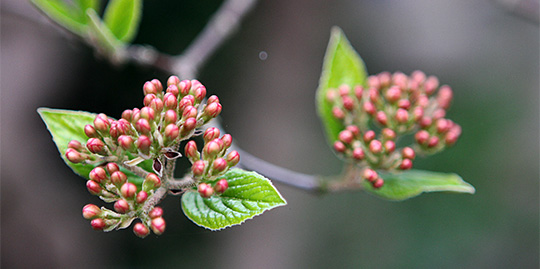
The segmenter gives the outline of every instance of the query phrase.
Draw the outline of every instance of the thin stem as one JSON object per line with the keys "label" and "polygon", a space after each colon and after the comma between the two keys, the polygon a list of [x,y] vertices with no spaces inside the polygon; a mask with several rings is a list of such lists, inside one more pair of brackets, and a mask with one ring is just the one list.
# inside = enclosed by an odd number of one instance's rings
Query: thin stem
{"label": "thin stem", "polygon": [[149,172],[148,172],[142,168],[135,165],[136,166],[131,166],[127,165],[123,162],[116,163],[138,176],[142,178],[146,178],[147,175],[148,177]]}
{"label": "thin stem", "polygon": [[146,216],[149,213],[152,208],[156,205],[167,195],[168,189],[166,186],[160,186],[154,193],[144,204],[143,208],[143,212]]}

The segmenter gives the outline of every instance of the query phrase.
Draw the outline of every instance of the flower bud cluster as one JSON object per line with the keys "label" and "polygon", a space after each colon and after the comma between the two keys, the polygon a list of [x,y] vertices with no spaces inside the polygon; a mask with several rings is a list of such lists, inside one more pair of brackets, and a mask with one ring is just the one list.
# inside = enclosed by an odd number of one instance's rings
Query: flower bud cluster
{"label": "flower bud cluster", "polygon": [[[368,88],[360,85],[342,85],[336,89],[328,89],[326,97],[326,101],[331,104],[333,117],[339,120],[346,127],[339,134],[333,146],[335,151],[347,159],[356,162],[361,166],[386,170],[406,170],[411,168],[416,153],[431,154],[438,152],[455,143],[461,134],[461,127],[445,117],[453,96],[451,88],[446,85],[440,86],[437,78],[433,76],[427,77],[422,71],[414,71],[409,77],[400,72],[393,73],[385,72],[368,77]],[[397,149],[397,141],[402,135],[414,134],[415,144]],[[374,187],[382,186],[382,180],[377,176],[371,176],[372,172],[367,172],[370,176],[364,178],[372,183]]]}
{"label": "flower bud cluster", "polygon": [[[226,173],[228,169],[238,164],[240,157],[239,153],[233,150],[227,153],[232,144],[232,138],[230,134],[225,134],[220,137],[220,132],[218,128],[211,127],[206,129],[203,135],[204,145],[201,152],[198,150],[196,142],[192,140],[185,145],[185,156],[189,159],[192,164],[191,172],[196,182],[201,182],[198,186],[198,190],[202,197],[209,198],[215,193],[223,193],[228,187],[228,182],[224,179],[218,180],[216,179]],[[210,184],[214,184],[213,188]]]}

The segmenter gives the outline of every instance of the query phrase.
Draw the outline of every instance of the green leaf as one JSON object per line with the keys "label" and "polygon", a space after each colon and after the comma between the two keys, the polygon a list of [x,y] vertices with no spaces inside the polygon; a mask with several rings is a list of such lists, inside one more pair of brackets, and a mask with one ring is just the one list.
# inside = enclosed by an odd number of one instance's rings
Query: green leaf
{"label": "green leaf", "polygon": [[115,63],[120,62],[121,54],[124,50],[124,44],[116,38],[110,30],[103,22],[99,17],[95,10],[89,9],[85,12],[89,21],[90,32],[92,41],[99,52],[107,56]]}
{"label": "green leaf", "polygon": [[329,43],[324,59],[323,67],[317,92],[317,104],[319,115],[325,128],[327,137],[331,145],[336,141],[339,133],[344,127],[342,123],[333,117],[332,112],[332,105],[326,99],[326,94],[329,89],[336,88],[343,84],[349,85],[351,88],[357,85],[366,86],[367,75],[365,66],[363,61],[351,45],[339,27],[333,27]]}
{"label": "green leaf", "polygon": [[[77,174],[87,179],[91,170],[98,165],[82,164],[75,164],[68,161],[65,156],[68,143],[72,140],[77,140],[84,145],[88,139],[84,132],[84,126],[88,124],[93,124],[94,119],[97,114],[87,112],[56,109],[44,108],[39,108],[38,112],[50,132],[62,158],[67,165]],[[135,175],[135,174],[122,168],[120,169],[128,176],[128,180],[133,183],[140,186],[144,179]]]}
{"label": "green leaf", "polygon": [[82,12],[81,16],[82,15],[85,19],[86,17],[85,13],[87,9],[92,9],[96,11],[96,13],[99,9],[100,0],[77,0],[76,2],[80,8],[80,9]]}
{"label": "green leaf", "polygon": [[249,172],[239,169],[232,169],[222,177],[228,180],[229,187],[222,195],[215,195],[210,198],[202,198],[197,191],[191,191],[184,194],[182,198],[182,208],[187,217],[198,225],[211,230],[218,230],[235,225],[241,224],[246,220],[261,214],[265,211],[280,206],[286,205],[286,202],[268,179],[254,172]]}
{"label": "green leaf", "polygon": [[142,4],[142,0],[110,0],[106,8],[104,16],[104,22],[117,39],[123,42],[129,43],[135,37],[141,17]]}
{"label": "green leaf", "polygon": [[60,0],[31,0],[32,3],[54,21],[72,32],[81,36],[85,35],[84,34],[85,28],[86,23],[87,23],[85,14],[79,7],[68,3],[68,2]]}
{"label": "green leaf", "polygon": [[374,189],[369,182],[364,181],[365,190],[375,195],[386,199],[399,201],[414,197],[419,195],[423,192],[450,192],[475,194],[475,188],[471,185],[463,180],[459,175],[452,173],[445,173],[420,170],[410,170],[399,173],[381,173],[380,175],[384,180],[384,185],[379,189]]}

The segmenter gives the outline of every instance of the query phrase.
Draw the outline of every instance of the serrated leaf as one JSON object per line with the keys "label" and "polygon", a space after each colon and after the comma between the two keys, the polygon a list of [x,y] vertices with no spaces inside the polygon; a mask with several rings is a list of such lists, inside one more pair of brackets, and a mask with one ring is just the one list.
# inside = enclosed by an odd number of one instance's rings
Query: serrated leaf
{"label": "serrated leaf", "polygon": [[364,184],[365,190],[370,193],[383,198],[396,201],[403,200],[417,196],[424,192],[450,192],[475,194],[475,188],[471,185],[463,180],[459,175],[452,173],[445,173],[420,170],[410,170],[399,173],[381,173],[380,175],[384,180],[384,184],[382,188],[378,189],[374,189],[369,182],[365,181]]}
{"label": "serrated leaf", "polygon": [[111,0],[106,7],[104,17],[104,22],[118,40],[128,43],[132,41],[137,31],[141,18],[142,4],[142,0]]}
{"label": "serrated leaf", "polygon": [[185,193],[182,197],[182,209],[188,218],[198,225],[211,230],[218,230],[243,223],[246,220],[261,214],[265,211],[277,207],[285,205],[287,203],[267,178],[254,172],[249,172],[239,169],[231,169],[222,177],[228,180],[229,187],[221,196],[215,195],[210,198],[202,198],[197,191],[192,191]]}
{"label": "serrated leaf", "polygon": [[317,106],[319,115],[325,128],[327,138],[331,146],[336,141],[340,131],[344,129],[343,124],[332,115],[332,105],[326,99],[326,95],[329,89],[336,88],[344,84],[349,85],[351,88],[357,85],[366,86],[367,74],[364,62],[348,41],[343,32],[339,27],[333,27],[331,33],[329,44],[325,54],[322,72],[317,93]]}
{"label": "serrated leaf", "polygon": [[81,36],[85,35],[84,34],[84,29],[87,21],[83,11],[77,6],[61,0],[31,0],[32,3],[54,21],[72,32]]}
{"label": "serrated leaf", "polygon": [[[84,132],[84,126],[92,123],[97,114],[81,111],[76,111],[57,109],[43,108],[39,108],[38,112],[50,132],[64,162],[77,174],[86,179],[89,179],[89,172],[98,165],[82,164],[75,164],[68,161],[65,156],[68,143],[72,140],[77,140],[84,145],[88,139]],[[144,179],[123,168],[120,169],[127,175],[129,181],[139,186],[141,185]],[[146,167],[140,166],[146,170]]]}

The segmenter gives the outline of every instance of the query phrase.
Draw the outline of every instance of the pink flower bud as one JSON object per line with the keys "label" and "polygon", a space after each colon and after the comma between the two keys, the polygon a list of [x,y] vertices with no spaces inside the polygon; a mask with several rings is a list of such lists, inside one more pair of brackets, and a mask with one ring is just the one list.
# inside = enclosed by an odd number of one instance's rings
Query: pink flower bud
{"label": "pink flower bud", "polygon": [[335,90],[333,89],[329,89],[326,93],[326,99],[329,103],[333,103],[335,100],[336,99],[336,95],[337,95]]}
{"label": "pink flower bud", "polygon": [[182,116],[182,120],[184,120],[190,118],[194,118],[196,117],[198,113],[196,108],[192,106],[187,106],[183,111]]}
{"label": "pink flower bud", "polygon": [[214,160],[213,165],[213,171],[219,173],[225,171],[226,168],[227,170],[228,165],[226,160],[222,158],[218,158]]}
{"label": "pink flower bud", "polygon": [[402,89],[406,89],[408,84],[408,77],[404,74],[400,72],[395,72],[392,76],[393,83],[398,86]]}
{"label": "pink flower bud", "polygon": [[422,107],[418,106],[414,108],[413,113],[413,117],[415,121],[418,121],[422,119],[424,114],[424,109]]}
{"label": "pink flower bud", "polygon": [[391,86],[386,92],[385,97],[390,103],[394,103],[398,101],[401,97],[401,90],[400,88],[396,86]]}
{"label": "pink flower bud", "polygon": [[130,122],[134,124],[135,123],[140,119],[140,110],[138,108],[134,108],[133,111],[132,117]]}
{"label": "pink flower bud", "polygon": [[204,161],[200,160],[194,162],[191,168],[192,170],[193,176],[198,177],[196,176],[200,176],[204,174],[205,165]]}
{"label": "pink flower bud", "polygon": [[415,135],[415,139],[417,142],[417,143],[422,145],[426,143],[428,141],[429,137],[429,133],[425,130],[419,130]]}
{"label": "pink flower bud", "polygon": [[160,207],[156,206],[149,212],[148,216],[152,219],[153,219],[164,216],[163,215],[163,209]]}
{"label": "pink flower bud", "polygon": [[341,153],[345,152],[346,148],[345,144],[344,143],[340,141],[336,141],[333,146],[334,150],[337,152]]}
{"label": "pink flower bud", "polygon": [[205,98],[206,94],[206,88],[202,85],[200,85],[197,89],[195,89],[194,93],[195,99],[198,101],[196,102],[200,102]]}
{"label": "pink flower bud", "polygon": [[152,85],[153,83],[158,93],[162,91],[163,89],[161,82],[157,79],[152,79],[151,81]]}
{"label": "pink flower bud", "polygon": [[158,92],[157,88],[156,87],[152,82],[148,81],[143,85],[143,91],[145,95],[150,94],[157,94]]}
{"label": "pink flower bud", "polygon": [[103,152],[105,148],[105,144],[100,139],[96,138],[90,138],[87,142],[86,146],[89,151],[93,153],[101,153]]}
{"label": "pink flower bud", "polygon": [[444,109],[448,109],[452,100],[453,94],[452,90],[451,89],[448,85],[443,85],[439,90],[439,91],[437,95],[437,102],[440,107]]}
{"label": "pink flower bud", "polygon": [[421,128],[426,128],[430,126],[431,126],[432,122],[433,122],[431,118],[427,117],[423,117],[419,120],[419,124]]}
{"label": "pink flower bud", "polygon": [[138,132],[142,134],[148,134],[151,132],[151,128],[150,124],[147,119],[143,118],[141,118],[136,122],[135,127]]}
{"label": "pink flower bud", "polygon": [[105,167],[108,173],[111,174],[115,172],[120,170],[119,166],[116,163],[110,162],[106,164]]}
{"label": "pink flower bud", "polygon": [[210,185],[205,183],[200,183],[198,186],[198,191],[201,196],[201,197],[205,198],[209,198],[213,195],[214,191]]}
{"label": "pink flower bud", "polygon": [[411,159],[403,159],[400,165],[400,169],[403,170],[408,170],[412,168],[412,163]]}
{"label": "pink flower bud", "polygon": [[113,121],[109,130],[109,133],[112,138],[116,139],[120,134],[117,127],[117,123],[115,120],[114,123]]}
{"label": "pink flower bud", "polygon": [[206,105],[213,103],[219,103],[219,98],[215,95],[213,95],[208,98],[206,103],[208,104]]}
{"label": "pink flower bud", "polygon": [[98,166],[91,170],[91,171],[89,174],[89,178],[94,181],[98,183],[102,183],[108,179],[106,171],[101,167]]}
{"label": "pink flower bud", "polygon": [[95,138],[99,136],[98,135],[95,129],[92,125],[85,125],[84,130],[85,133],[87,137],[91,138]]}
{"label": "pink flower bud", "polygon": [[376,115],[376,119],[381,125],[386,126],[387,124],[387,116],[385,112],[383,111],[378,111]]}
{"label": "pink flower bud", "polygon": [[178,85],[178,87],[182,96],[184,96],[188,94],[191,88],[191,81],[187,80],[182,80]]}
{"label": "pink flower bud", "polygon": [[230,167],[234,166],[239,163],[240,157],[239,153],[236,151],[232,151],[227,155],[226,160],[227,162],[229,167]]}
{"label": "pink flower bud", "polygon": [[143,183],[143,190],[147,191],[152,190],[161,186],[161,181],[159,177],[155,174],[153,173],[149,173],[146,177]]}
{"label": "pink flower bud", "polygon": [[421,95],[417,97],[416,104],[418,106],[425,108],[429,103],[429,99],[426,95],[422,94]]}
{"label": "pink flower bud", "polygon": [[68,148],[77,150],[78,151],[84,149],[84,148],[80,142],[76,140],[71,140],[68,144]]}
{"label": "pink flower bud", "polygon": [[148,193],[145,191],[139,191],[141,192],[137,193],[136,200],[136,202],[140,204],[145,202],[146,201],[148,197]]}
{"label": "pink flower bud", "polygon": [[94,230],[103,230],[106,226],[106,224],[104,220],[100,218],[96,218],[91,221],[91,225]]}
{"label": "pink flower bud", "polygon": [[116,201],[114,205],[114,209],[119,213],[123,214],[129,211],[130,207],[128,202],[125,200],[121,199],[117,201]]}
{"label": "pink flower bud", "polygon": [[384,184],[384,180],[381,178],[377,178],[372,184],[374,188],[378,189],[382,187]]}
{"label": "pink flower bud", "polygon": [[166,92],[171,94],[176,97],[180,96],[179,95],[179,90],[177,86],[178,85],[169,85],[167,89],[166,88]]}
{"label": "pink flower bud", "polygon": [[354,136],[355,137],[359,136],[360,134],[360,130],[358,126],[352,125],[350,125],[346,127],[346,130],[350,131]]}
{"label": "pink flower bud", "polygon": [[76,150],[72,148],[68,148],[66,151],[65,156],[70,162],[75,163],[79,163],[85,160],[85,157],[80,153]]}
{"label": "pink flower bud", "polygon": [[443,109],[437,109],[433,112],[433,116],[432,114],[434,120],[440,119],[445,117],[446,113],[447,112]]}
{"label": "pink flower bud", "polygon": [[374,115],[376,113],[376,109],[375,105],[371,102],[364,102],[363,107],[364,111],[369,114],[372,115]]}
{"label": "pink flower bud", "polygon": [[409,114],[408,114],[407,110],[400,108],[398,108],[395,115],[395,118],[397,122],[403,124],[407,122],[409,118]]}
{"label": "pink flower bud", "polygon": [[161,235],[165,230],[166,224],[163,218],[160,217],[152,219],[151,224],[151,228],[153,232],[157,235]]}
{"label": "pink flower bud", "polygon": [[351,111],[354,109],[354,101],[351,97],[347,96],[345,96],[341,99],[343,100],[343,105],[346,110]]}
{"label": "pink flower bud", "polygon": [[159,98],[155,98],[150,102],[149,107],[150,107],[159,113],[160,112],[162,111],[164,106],[163,101]]}
{"label": "pink flower bud", "polygon": [[368,85],[371,87],[379,88],[381,85],[381,83],[378,76],[369,76],[368,79]]}
{"label": "pink flower bud", "polygon": [[144,106],[150,106],[151,101],[157,98],[155,94],[148,94],[144,96],[143,102]]}
{"label": "pink flower bud", "polygon": [[103,132],[107,132],[110,126],[110,124],[108,118],[105,114],[101,113],[102,114],[98,114],[94,120],[94,128],[99,131]]}
{"label": "pink flower bud", "polygon": [[165,138],[167,138],[168,141],[174,141],[179,135],[179,127],[172,123],[168,125],[167,125],[164,132]]}
{"label": "pink flower bud", "polygon": [[402,99],[398,101],[398,107],[403,109],[408,110],[410,108],[410,104],[411,105],[409,100],[407,99]]}
{"label": "pink flower bud", "polygon": [[439,143],[439,138],[436,136],[432,136],[431,138],[430,136],[427,146],[431,148],[437,146]]}
{"label": "pink flower bud", "polygon": [[86,184],[88,190],[91,194],[96,195],[100,193],[101,193],[102,189],[100,185],[96,182],[92,180],[88,180]]}
{"label": "pink flower bud", "polygon": [[120,135],[118,139],[118,143],[122,149],[123,148],[125,150],[131,150],[133,149],[133,145],[134,141],[133,140],[130,136],[126,135]]}
{"label": "pink flower bud", "polygon": [[352,157],[357,160],[363,160],[365,158],[365,154],[362,148],[358,147],[359,148],[354,148],[352,153]]}
{"label": "pink flower bud", "polygon": [[412,160],[415,158],[415,152],[412,148],[408,147],[406,147],[402,149],[402,154],[403,158],[409,159]]}
{"label": "pink flower bud", "polygon": [[101,214],[101,209],[97,206],[93,204],[88,204],[83,207],[82,214],[84,218],[89,220],[92,219],[99,217]]}
{"label": "pink flower bud", "polygon": [[224,145],[223,147],[226,149],[228,149],[232,144],[232,136],[229,134],[224,134],[221,139],[223,141]]}
{"label": "pink flower bud", "polygon": [[120,189],[121,195],[126,198],[130,198],[134,197],[137,191],[137,186],[132,183],[128,182],[124,184],[123,184]]}
{"label": "pink flower bud", "polygon": [[388,72],[381,72],[378,76],[379,82],[381,87],[386,87],[390,85],[392,78],[391,79],[391,74]]}
{"label": "pink flower bud", "polygon": [[341,141],[346,144],[350,144],[352,143],[354,138],[354,134],[350,131],[348,130],[344,130],[340,132],[338,136],[340,141]]}
{"label": "pink flower bud", "polygon": [[142,152],[146,154],[149,153],[150,148],[152,144],[152,141],[148,136],[142,135],[137,139],[136,144],[137,148]]}
{"label": "pink flower bud", "polygon": [[369,144],[369,149],[372,153],[377,154],[381,153],[383,149],[382,144],[380,141],[376,140],[372,140]]}
{"label": "pink flower bud", "polygon": [[376,135],[374,131],[372,130],[368,130],[368,131],[364,133],[364,137],[363,138],[365,143],[368,143],[374,139]]}
{"label": "pink flower bud", "polygon": [[173,110],[168,110],[165,112],[164,119],[164,120],[166,124],[175,123],[178,119],[177,113]]}
{"label": "pink flower bud", "polygon": [[208,115],[214,118],[218,116],[221,112],[222,110],[222,106],[219,102],[215,102],[206,106],[204,110],[204,114],[207,115]]}
{"label": "pink flower bud", "polygon": [[362,97],[364,89],[361,85],[358,85],[354,87],[354,92],[357,99],[360,100],[362,99]]}
{"label": "pink flower bud", "polygon": [[120,135],[123,135],[131,133],[131,126],[130,122],[125,119],[121,119],[116,122],[116,127]]}
{"label": "pink flower bud", "polygon": [[131,118],[133,114],[133,111],[128,109],[126,110],[124,110],[121,117],[129,122],[131,122]]}
{"label": "pink flower bud", "polygon": [[136,223],[133,228],[133,231],[135,235],[141,238],[145,238],[149,233],[149,229],[142,223],[138,222],[140,223]]}
{"label": "pink flower bud", "polygon": [[219,138],[220,134],[220,133],[219,129],[214,127],[209,127],[211,128],[207,128],[204,133],[203,136],[205,143],[209,143],[208,142],[217,138]]}
{"label": "pink flower bud", "polygon": [[425,92],[428,96],[433,94],[439,85],[439,81],[436,77],[432,76],[431,76],[429,77],[428,77],[424,84],[424,90]]}
{"label": "pink flower bud", "polygon": [[197,122],[196,118],[192,117],[193,118],[188,118],[181,127],[182,127],[181,132],[181,133],[183,136],[187,134],[193,130],[197,127]]}
{"label": "pink flower bud", "polygon": [[172,75],[174,76],[170,76],[167,81],[167,86],[175,85],[175,86],[180,83],[180,79],[176,76]]}
{"label": "pink flower bud", "polygon": [[349,95],[350,91],[351,90],[349,86],[345,84],[343,84],[339,86],[338,89],[340,96],[344,97],[345,96]]}
{"label": "pink flower bud", "polygon": [[459,134],[455,132],[451,132],[451,131],[446,134],[444,140],[445,138],[445,143],[448,145],[452,145],[458,140],[459,136]]}
{"label": "pink flower bud", "polygon": [[228,181],[225,179],[221,179],[215,184],[214,189],[217,193],[224,193],[228,188]]}
{"label": "pink flower bud", "polygon": [[163,99],[164,107],[168,109],[175,109],[178,104],[177,98],[171,93],[166,93]]}
{"label": "pink flower bud", "polygon": [[373,88],[373,87],[369,89],[369,97],[371,102],[373,103],[377,103],[379,99],[379,92],[377,88]]}
{"label": "pink flower bud", "polygon": [[334,118],[339,119],[343,119],[345,116],[344,112],[338,107],[334,107],[332,110],[332,114]]}
{"label": "pink flower bud", "polygon": [[448,131],[450,129],[451,125],[446,119],[442,118],[436,121],[436,128],[438,133],[444,133]]}
{"label": "pink flower bud", "polygon": [[363,178],[371,182],[375,181],[378,177],[378,176],[377,172],[372,169],[366,168],[363,172]]}
{"label": "pink flower bud", "polygon": [[126,174],[120,171],[116,171],[111,174],[111,182],[117,186],[121,186],[127,181],[127,177]]}
{"label": "pink flower bud", "polygon": [[384,146],[386,152],[390,153],[394,151],[396,147],[394,141],[388,140],[389,141],[385,141]]}
{"label": "pink flower bud", "polygon": [[381,132],[384,139],[387,140],[394,140],[396,138],[396,134],[395,131],[389,128],[383,128]]}
{"label": "pink flower bud", "polygon": [[411,79],[419,83],[423,83],[426,78],[426,77],[425,73],[419,70],[414,70],[411,75]]}
{"label": "pink flower bud", "polygon": [[185,155],[191,160],[197,160],[200,158],[200,154],[197,149],[197,146],[195,141],[192,140],[188,142],[185,147]]}
{"label": "pink flower bud", "polygon": [[153,121],[155,119],[155,115],[156,113],[154,109],[150,107],[146,106],[140,110],[140,115],[141,119],[145,119],[149,121]]}

